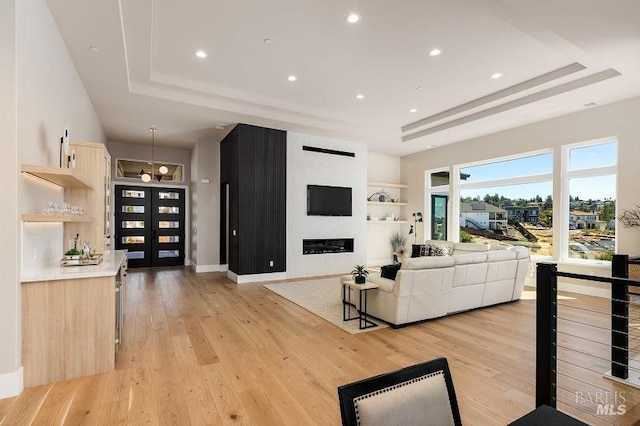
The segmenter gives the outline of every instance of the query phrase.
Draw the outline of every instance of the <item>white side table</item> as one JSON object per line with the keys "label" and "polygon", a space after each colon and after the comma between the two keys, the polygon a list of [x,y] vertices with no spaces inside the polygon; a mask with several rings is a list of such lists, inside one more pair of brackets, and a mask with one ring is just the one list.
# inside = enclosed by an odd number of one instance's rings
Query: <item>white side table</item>
{"label": "white side table", "polygon": [[[378,284],[368,282],[364,284],[356,284],[353,280],[342,281],[343,321],[359,320],[359,329],[365,329],[378,326],[375,322],[371,321],[370,317],[367,312],[367,296],[369,291],[378,289],[379,288]],[[351,301],[351,289],[358,291],[359,297],[359,309],[357,309]],[[351,309],[353,308],[357,310],[358,314],[357,316],[351,316]]]}

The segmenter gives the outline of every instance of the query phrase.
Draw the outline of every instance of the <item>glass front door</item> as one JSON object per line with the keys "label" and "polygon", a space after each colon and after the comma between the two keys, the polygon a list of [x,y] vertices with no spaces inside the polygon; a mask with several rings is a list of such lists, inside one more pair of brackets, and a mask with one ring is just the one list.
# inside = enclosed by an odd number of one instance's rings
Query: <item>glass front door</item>
{"label": "glass front door", "polygon": [[116,249],[128,249],[129,267],[138,267],[184,265],[185,211],[184,189],[116,185],[116,238],[115,245]]}

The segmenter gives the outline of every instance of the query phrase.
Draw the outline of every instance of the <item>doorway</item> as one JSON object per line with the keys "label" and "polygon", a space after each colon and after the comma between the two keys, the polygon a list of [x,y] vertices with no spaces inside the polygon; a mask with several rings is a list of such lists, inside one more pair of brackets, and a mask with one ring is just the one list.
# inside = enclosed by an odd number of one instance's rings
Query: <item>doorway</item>
{"label": "doorway", "polygon": [[147,187],[123,185],[115,185],[115,249],[128,249],[128,267],[176,266],[184,265],[185,229],[185,190],[176,188]]}
{"label": "doorway", "polygon": [[431,194],[431,239],[436,240],[447,240],[447,206],[448,196],[444,195],[439,195]]}

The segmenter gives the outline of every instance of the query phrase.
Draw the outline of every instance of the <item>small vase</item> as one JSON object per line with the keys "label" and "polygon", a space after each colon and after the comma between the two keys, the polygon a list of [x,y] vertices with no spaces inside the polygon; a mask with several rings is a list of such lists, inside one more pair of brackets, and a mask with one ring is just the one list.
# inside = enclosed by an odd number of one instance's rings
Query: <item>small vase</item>
{"label": "small vase", "polygon": [[354,280],[356,284],[365,284],[366,280],[366,277],[364,276],[355,276],[355,278]]}

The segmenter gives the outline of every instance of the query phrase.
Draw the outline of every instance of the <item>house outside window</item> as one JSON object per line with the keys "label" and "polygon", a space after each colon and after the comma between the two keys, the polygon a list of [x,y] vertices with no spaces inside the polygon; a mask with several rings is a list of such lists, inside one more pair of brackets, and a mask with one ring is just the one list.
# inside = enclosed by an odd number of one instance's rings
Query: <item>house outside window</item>
{"label": "house outside window", "polygon": [[529,206],[523,207],[510,205],[502,206],[507,212],[509,218],[517,220],[522,223],[538,224],[540,219],[540,206]]}
{"label": "house outside window", "polygon": [[462,202],[460,205],[460,227],[474,228],[480,230],[500,230],[507,229],[508,219],[507,211],[484,202],[478,202],[466,203]]}

